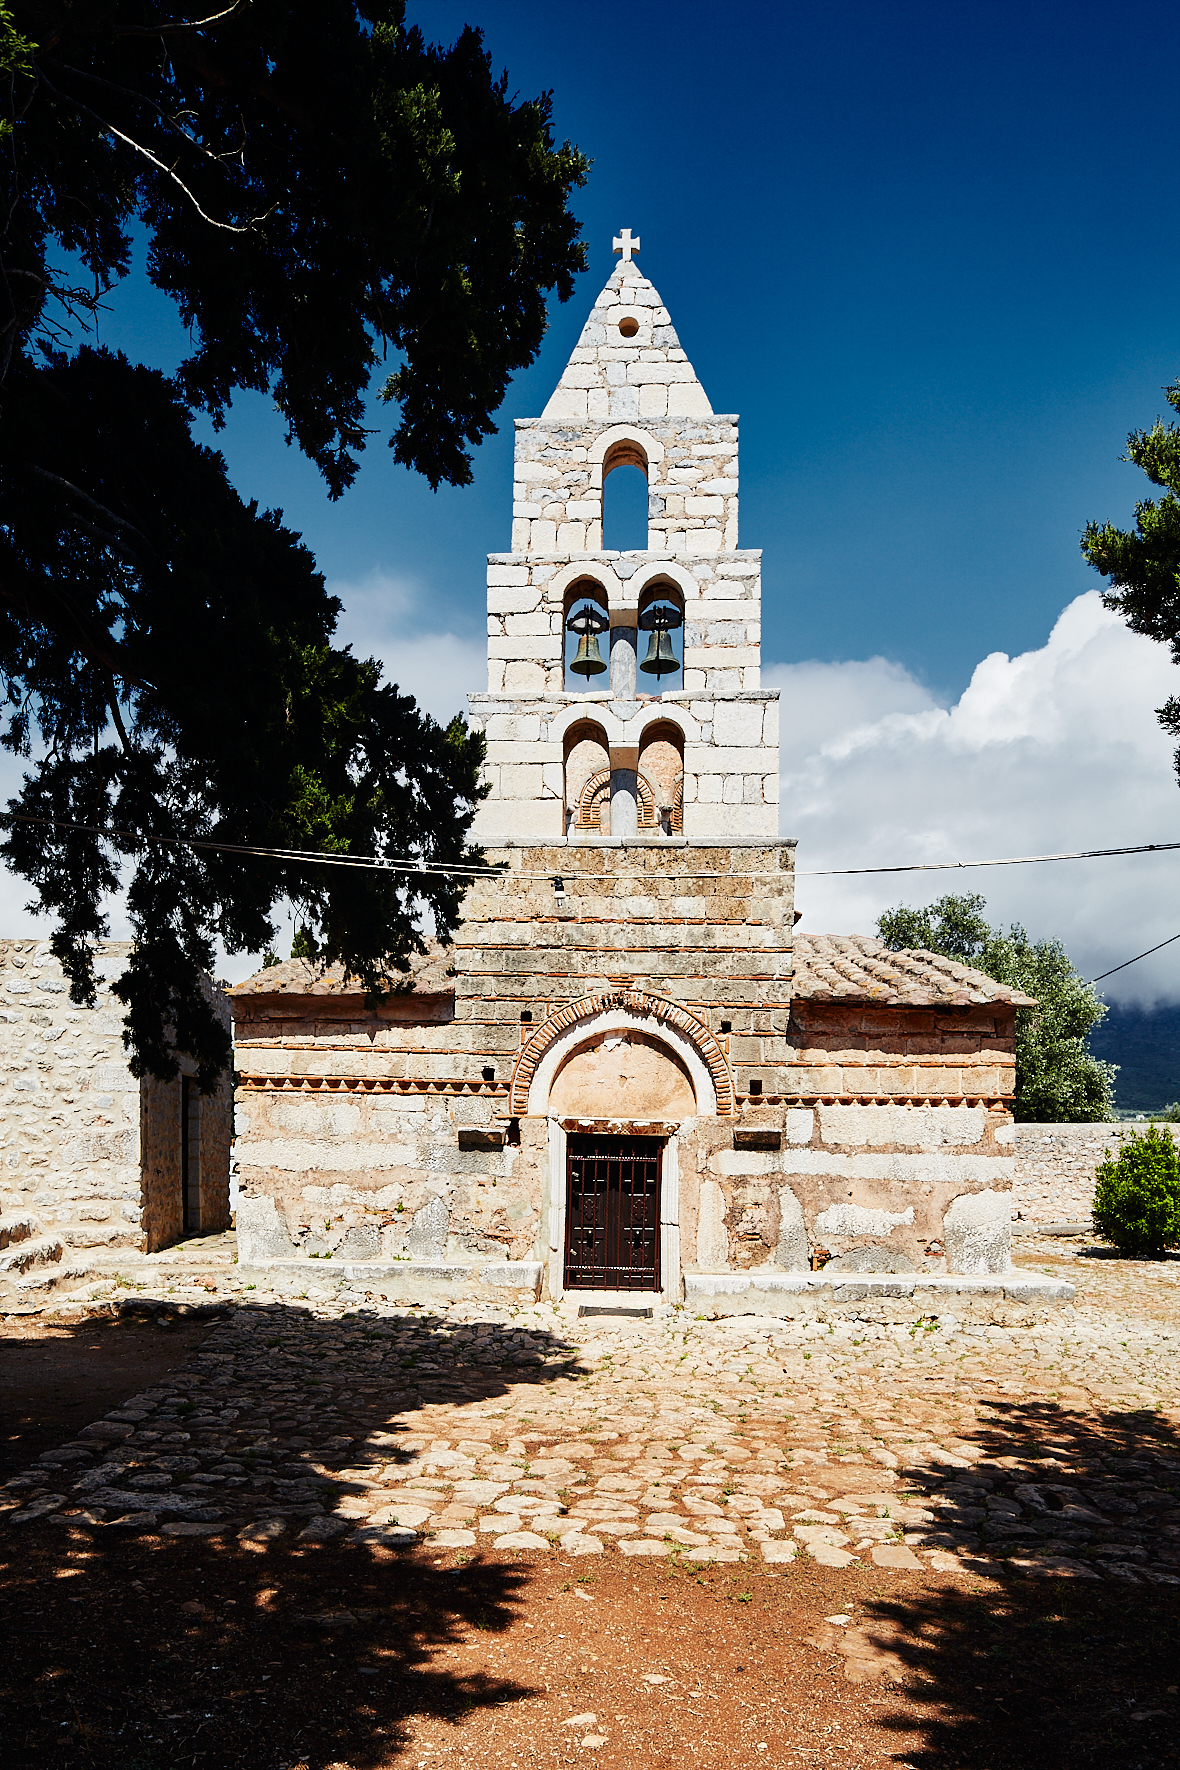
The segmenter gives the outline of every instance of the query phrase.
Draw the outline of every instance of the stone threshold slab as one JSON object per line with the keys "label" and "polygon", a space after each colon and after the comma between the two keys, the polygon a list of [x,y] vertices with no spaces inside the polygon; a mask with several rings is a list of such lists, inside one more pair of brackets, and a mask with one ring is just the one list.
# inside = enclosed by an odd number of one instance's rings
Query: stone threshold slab
{"label": "stone threshold slab", "polygon": [[838,1304],[876,1299],[912,1300],[930,1304],[932,1314],[955,1299],[1034,1304],[1063,1303],[1075,1300],[1075,1287],[1066,1281],[1018,1271],[996,1275],[977,1276],[961,1275],[845,1274],[826,1276],[822,1271],[814,1273],[705,1274],[685,1273],[685,1305],[704,1304],[718,1313],[776,1313],[776,1305],[787,1306],[797,1302]]}

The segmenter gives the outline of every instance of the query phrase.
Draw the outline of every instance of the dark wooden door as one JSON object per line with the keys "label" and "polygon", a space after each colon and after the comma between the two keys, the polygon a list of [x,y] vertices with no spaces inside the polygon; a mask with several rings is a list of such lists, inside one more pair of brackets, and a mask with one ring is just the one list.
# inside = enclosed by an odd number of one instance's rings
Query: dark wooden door
{"label": "dark wooden door", "polygon": [[656,1138],[601,1137],[570,1135],[567,1146],[567,1202],[564,1282],[567,1288],[652,1291],[660,1288],[659,1241],[661,1140]]}

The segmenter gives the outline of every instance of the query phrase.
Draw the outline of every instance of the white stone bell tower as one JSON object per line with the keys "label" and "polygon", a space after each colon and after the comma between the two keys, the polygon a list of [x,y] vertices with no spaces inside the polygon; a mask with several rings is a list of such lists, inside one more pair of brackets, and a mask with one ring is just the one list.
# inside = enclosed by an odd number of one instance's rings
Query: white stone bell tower
{"label": "white stone bell tower", "polygon": [[[542,417],[516,421],[512,552],[488,555],[488,693],[469,696],[473,724],[486,732],[489,796],[478,812],[474,835],[484,843],[670,843],[777,839],[778,695],[760,686],[760,552],[738,547],[738,419],[714,413],[658,293],[632,260],[641,243],[626,228],[613,244],[620,261],[602,291]],[[648,480],[648,546],[623,553],[602,548],[603,484],[621,466],[639,466]],[[580,619],[591,676],[570,671],[570,619]],[[600,655],[597,632],[609,637],[609,664]]]}

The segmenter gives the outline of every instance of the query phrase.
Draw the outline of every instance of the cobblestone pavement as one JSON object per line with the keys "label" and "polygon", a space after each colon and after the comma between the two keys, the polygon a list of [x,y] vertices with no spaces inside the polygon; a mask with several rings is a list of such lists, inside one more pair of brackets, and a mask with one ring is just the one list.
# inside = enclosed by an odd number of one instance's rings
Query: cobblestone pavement
{"label": "cobblestone pavement", "polygon": [[[653,1320],[577,1315],[572,1307],[403,1309],[350,1297],[209,1302],[223,1312],[188,1367],[100,1419],[0,1490],[9,1531],[68,1522],[101,1531],[236,1536],[248,1551],[280,1537],[433,1550],[458,1557],[548,1552],[783,1565],[805,1555],[824,1565],[986,1572],[1002,1559],[1033,1573],[1180,1584],[1180,1262],[1129,1262],[1049,1241],[1027,1243],[1022,1264],[1065,1273],[1080,1287],[1077,1305],[1027,1316],[1028,1326],[967,1328],[952,1317],[886,1324],[846,1318],[804,1324],[750,1316],[708,1322],[674,1309]],[[183,1307],[183,1291],[137,1308]]]}

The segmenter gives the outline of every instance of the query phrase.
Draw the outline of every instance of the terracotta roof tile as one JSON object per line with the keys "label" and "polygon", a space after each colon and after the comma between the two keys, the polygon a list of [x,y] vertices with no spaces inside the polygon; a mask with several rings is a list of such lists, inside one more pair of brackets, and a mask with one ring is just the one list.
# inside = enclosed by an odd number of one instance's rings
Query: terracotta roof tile
{"label": "terracotta roof tile", "polygon": [[[364,987],[355,976],[345,983],[343,967],[338,964],[323,970],[303,959],[290,959],[264,969],[226,991],[232,1000],[269,996],[364,997]],[[452,949],[430,942],[426,954],[410,955],[410,969],[404,973],[395,973],[389,980],[389,987],[401,994],[442,995],[454,992],[454,978],[446,974],[453,962]]]}
{"label": "terracotta roof tile", "polygon": [[1034,1006],[1036,1000],[962,963],[925,950],[889,950],[875,937],[855,935],[796,935],[794,943],[795,968],[793,996],[812,1001],[867,1001],[893,1005],[982,1005],[998,1001],[1015,1006]]}

